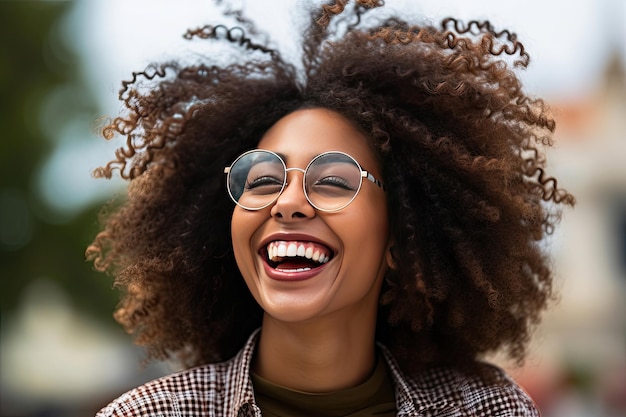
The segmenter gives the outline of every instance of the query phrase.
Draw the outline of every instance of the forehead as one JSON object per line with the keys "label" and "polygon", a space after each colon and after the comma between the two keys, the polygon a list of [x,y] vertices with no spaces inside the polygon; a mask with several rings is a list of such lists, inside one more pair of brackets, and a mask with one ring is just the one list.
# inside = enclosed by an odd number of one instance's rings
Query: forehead
{"label": "forehead", "polygon": [[258,144],[258,148],[270,150],[283,155],[288,166],[304,167],[314,157],[324,152],[333,151],[345,152],[355,158],[365,169],[374,170],[378,167],[376,156],[365,135],[358,127],[338,113],[327,109],[315,108],[298,110],[282,118],[267,131]]}

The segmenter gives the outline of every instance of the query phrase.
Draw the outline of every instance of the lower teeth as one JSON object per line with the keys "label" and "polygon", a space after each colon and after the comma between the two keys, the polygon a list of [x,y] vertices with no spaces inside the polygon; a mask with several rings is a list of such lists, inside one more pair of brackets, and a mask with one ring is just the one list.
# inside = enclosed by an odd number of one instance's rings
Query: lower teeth
{"label": "lower teeth", "polygon": [[275,268],[279,271],[284,272],[302,272],[309,271],[313,268],[306,267],[305,268],[289,269],[285,269]]}

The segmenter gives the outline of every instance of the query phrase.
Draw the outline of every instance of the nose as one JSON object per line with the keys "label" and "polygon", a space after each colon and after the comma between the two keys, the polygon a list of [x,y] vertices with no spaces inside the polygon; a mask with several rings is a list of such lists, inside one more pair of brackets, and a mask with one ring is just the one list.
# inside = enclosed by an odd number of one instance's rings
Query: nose
{"label": "nose", "polygon": [[[283,221],[291,221],[311,218],[315,216],[315,208],[310,204],[305,195],[303,185],[304,170],[300,168],[288,168],[287,171],[288,182],[272,207],[270,214],[276,219]],[[289,181],[289,171],[296,171],[291,173],[291,181]]]}

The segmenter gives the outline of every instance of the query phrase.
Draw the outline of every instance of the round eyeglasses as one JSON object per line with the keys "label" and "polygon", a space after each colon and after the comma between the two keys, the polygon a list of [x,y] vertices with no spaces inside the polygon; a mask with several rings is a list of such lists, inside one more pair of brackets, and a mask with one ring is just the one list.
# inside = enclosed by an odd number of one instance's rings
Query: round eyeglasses
{"label": "round eyeglasses", "polygon": [[303,173],[303,188],[306,198],[311,205],[320,211],[329,212],[339,211],[349,205],[356,197],[362,185],[362,179],[365,178],[384,190],[383,184],[371,174],[363,169],[354,158],[347,154],[337,151],[325,152],[313,158],[305,169],[297,168],[287,168],[283,159],[276,153],[265,150],[252,150],[242,154],[228,167],[223,170],[227,175],[227,187],[229,195],[238,206],[248,210],[259,210],[269,206],[276,201],[287,185],[287,171],[299,171]]}

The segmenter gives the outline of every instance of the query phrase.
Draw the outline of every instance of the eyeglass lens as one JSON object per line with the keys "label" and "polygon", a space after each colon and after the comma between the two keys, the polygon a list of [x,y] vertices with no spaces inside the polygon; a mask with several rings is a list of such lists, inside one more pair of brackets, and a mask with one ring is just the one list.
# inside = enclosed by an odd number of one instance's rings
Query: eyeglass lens
{"label": "eyeglass lens", "polygon": [[[257,150],[246,153],[236,160],[230,168],[228,183],[229,192],[234,200],[244,208],[253,209],[259,209],[267,206],[277,199],[285,186],[287,169],[282,159],[278,155],[267,151]],[[306,196],[310,203],[318,209],[330,211],[342,209],[354,199],[361,186],[361,169],[353,158],[345,154],[337,152],[330,152],[319,155],[310,162],[306,169],[304,180],[304,188]]]}

